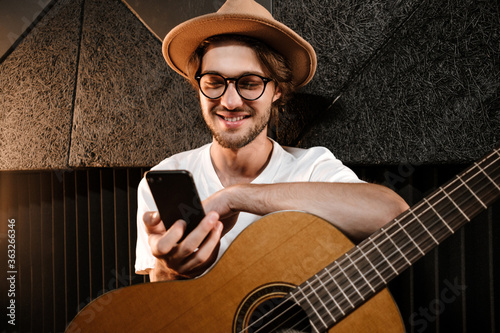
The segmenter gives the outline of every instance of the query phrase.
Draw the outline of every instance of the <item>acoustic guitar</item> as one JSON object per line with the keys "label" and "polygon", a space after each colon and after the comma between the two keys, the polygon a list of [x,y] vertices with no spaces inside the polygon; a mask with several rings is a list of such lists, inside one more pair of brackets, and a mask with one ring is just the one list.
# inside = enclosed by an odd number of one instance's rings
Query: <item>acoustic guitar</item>
{"label": "acoustic guitar", "polygon": [[208,273],[196,279],[160,282],[137,285],[111,291],[94,300],[81,310],[68,327],[66,332],[304,332],[405,332],[398,309],[386,287],[388,282],[414,263],[469,221],[500,196],[500,148],[496,150],[434,192],[356,246],[329,223],[315,216],[306,213],[290,211],[270,214],[251,225],[233,242],[221,259]]}

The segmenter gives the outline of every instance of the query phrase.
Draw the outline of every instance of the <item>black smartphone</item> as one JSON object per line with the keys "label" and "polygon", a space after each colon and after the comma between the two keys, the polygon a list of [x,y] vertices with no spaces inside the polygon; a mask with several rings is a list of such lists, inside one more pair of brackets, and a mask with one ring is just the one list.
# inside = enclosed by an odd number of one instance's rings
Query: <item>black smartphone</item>
{"label": "black smartphone", "polygon": [[166,171],[150,171],[146,173],[146,179],[161,218],[167,230],[171,225],[180,219],[184,220],[187,226],[181,241],[188,234],[198,225],[205,215],[195,184],[190,172],[186,170],[170,170]]}

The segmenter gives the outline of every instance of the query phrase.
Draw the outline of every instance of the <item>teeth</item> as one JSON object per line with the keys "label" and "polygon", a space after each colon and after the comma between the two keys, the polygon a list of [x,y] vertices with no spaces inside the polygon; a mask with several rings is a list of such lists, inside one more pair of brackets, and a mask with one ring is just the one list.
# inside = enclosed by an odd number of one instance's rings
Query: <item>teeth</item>
{"label": "teeth", "polygon": [[233,117],[229,118],[227,117],[223,117],[225,121],[234,122],[239,121],[245,118],[244,116],[239,116],[241,117]]}

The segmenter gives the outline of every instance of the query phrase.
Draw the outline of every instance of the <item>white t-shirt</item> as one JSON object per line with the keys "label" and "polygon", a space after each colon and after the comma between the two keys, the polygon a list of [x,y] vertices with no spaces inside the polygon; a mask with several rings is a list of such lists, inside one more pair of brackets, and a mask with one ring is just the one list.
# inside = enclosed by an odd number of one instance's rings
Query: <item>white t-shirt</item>
{"label": "white t-shirt", "polygon": [[[271,158],[268,164],[261,174],[251,182],[255,184],[263,184],[289,182],[362,182],[353,171],[342,164],[327,148],[317,147],[307,149],[284,147],[273,141],[274,146]],[[168,170],[183,169],[191,172],[200,197],[202,201],[214,193],[224,189],[216,173],[211,160],[210,153],[211,143],[199,148],[174,155],[164,160],[151,169],[154,170]],[[148,211],[156,211],[157,209],[148,186],[143,177],[138,187],[137,238],[135,270],[137,274],[148,274],[148,270],[154,268],[155,260],[148,243],[148,238],[142,218],[143,214]],[[218,257],[220,257],[235,238],[240,233],[248,226],[261,217],[257,215],[241,212],[235,225],[222,239]]]}

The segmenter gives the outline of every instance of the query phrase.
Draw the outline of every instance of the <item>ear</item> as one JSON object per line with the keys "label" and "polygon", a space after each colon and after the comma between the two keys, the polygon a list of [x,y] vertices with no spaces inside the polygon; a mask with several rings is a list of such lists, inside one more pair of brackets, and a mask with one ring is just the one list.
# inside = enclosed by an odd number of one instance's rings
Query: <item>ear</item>
{"label": "ear", "polygon": [[273,103],[278,100],[281,96],[282,92],[281,93],[281,88],[278,86],[276,86],[273,97],[273,101],[272,101]]}

